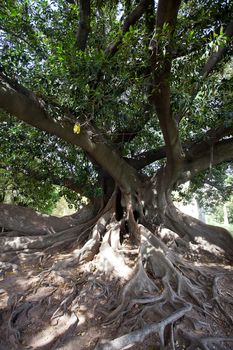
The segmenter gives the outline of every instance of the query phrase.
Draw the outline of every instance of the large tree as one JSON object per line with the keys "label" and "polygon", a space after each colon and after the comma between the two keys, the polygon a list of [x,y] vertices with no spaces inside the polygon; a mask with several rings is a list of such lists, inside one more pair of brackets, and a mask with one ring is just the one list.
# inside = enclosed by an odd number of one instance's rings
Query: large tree
{"label": "large tree", "polygon": [[[1,60],[0,86],[1,130],[1,172],[4,176],[3,183],[31,197],[30,188],[44,200],[51,186],[61,186],[72,202],[85,195],[90,202],[81,212],[66,218],[43,217],[27,208],[1,204],[0,224],[4,229],[0,250],[6,255],[12,251],[42,251],[42,255],[60,248],[65,248],[71,243],[84,243],[78,254],[52,267],[56,269],[66,268],[90,259],[108,249],[117,260],[122,260],[120,245],[128,235],[131,249],[138,250],[132,275],[122,294],[122,302],[110,317],[115,317],[124,308],[131,307],[129,301],[138,286],[137,294],[142,297],[143,293],[156,289],[155,281],[159,279],[164,291],[156,300],[162,304],[157,308],[162,316],[168,313],[160,306],[169,301],[176,311],[150,329],[146,327],[140,334],[133,333],[111,345],[116,349],[121,349],[158,329],[163,343],[165,326],[173,323],[191,310],[193,304],[185,301],[186,295],[205,310],[205,296],[198,283],[185,278],[186,264],[178,254],[179,244],[168,249],[158,236],[163,226],[178,234],[181,247],[202,239],[224,251],[228,258],[233,254],[233,241],[229,232],[222,228],[210,226],[180,212],[173,204],[172,191],[182,184],[222,163],[231,162],[233,157],[232,92],[230,88],[233,77],[231,38],[233,34],[232,7],[229,2],[213,1],[146,0],[136,1],[45,0],[35,1],[14,0],[4,1],[0,10]],[[117,263],[110,257],[108,264],[117,271]],[[202,342],[193,337],[192,342],[204,346]],[[13,236],[20,236],[15,246]]]}

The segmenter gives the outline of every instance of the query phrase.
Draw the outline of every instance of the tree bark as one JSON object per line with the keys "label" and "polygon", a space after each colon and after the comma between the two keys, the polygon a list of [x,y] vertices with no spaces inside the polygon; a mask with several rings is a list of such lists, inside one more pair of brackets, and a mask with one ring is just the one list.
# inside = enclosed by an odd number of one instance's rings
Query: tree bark
{"label": "tree bark", "polygon": [[0,227],[5,230],[18,231],[26,233],[29,235],[41,235],[54,234],[59,231],[63,231],[77,225],[78,221],[71,217],[58,218],[58,217],[40,214],[32,209],[9,204],[0,204]]}
{"label": "tree bark", "polygon": [[183,213],[169,200],[166,210],[165,219],[165,225],[170,229],[178,234],[182,238],[184,238],[188,241],[202,243],[204,248],[206,244],[214,246],[226,253],[226,255],[231,261],[233,254],[233,238],[229,231],[223,228],[217,226],[209,225],[193,217]]}
{"label": "tree bark", "polygon": [[90,0],[80,0],[79,2],[80,10],[79,8],[80,14],[79,25],[77,33],[77,46],[80,50],[84,51],[86,47],[87,43],[88,35],[90,31],[90,15],[91,9],[90,4]]}

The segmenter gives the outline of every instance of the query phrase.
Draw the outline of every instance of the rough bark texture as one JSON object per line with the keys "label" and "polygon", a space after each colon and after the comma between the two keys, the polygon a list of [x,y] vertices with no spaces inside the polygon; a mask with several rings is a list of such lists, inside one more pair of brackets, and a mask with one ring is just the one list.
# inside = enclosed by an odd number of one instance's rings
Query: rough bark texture
{"label": "rough bark texture", "polygon": [[232,236],[229,231],[223,228],[205,224],[201,221],[183,213],[171,203],[169,203],[166,213],[166,220],[165,220],[167,227],[178,234],[182,239],[185,235],[187,241],[196,242],[205,241],[207,245],[209,244],[215,246],[219,249],[222,249],[227,255],[232,260],[233,246],[233,240]]}
{"label": "rough bark texture", "polygon": [[0,204],[0,227],[5,230],[9,231],[13,230],[23,232],[29,235],[39,235],[54,234],[59,231],[62,231],[77,225],[77,220],[68,217],[66,218],[59,218],[41,214],[36,212],[32,209],[8,204]]}
{"label": "rough bark texture", "polygon": [[88,36],[90,29],[90,15],[91,9],[90,4],[90,0],[80,0],[79,3],[79,8],[80,6],[79,12],[80,10],[80,16],[79,25],[77,33],[77,46],[80,50],[84,51],[86,47],[87,43]]}

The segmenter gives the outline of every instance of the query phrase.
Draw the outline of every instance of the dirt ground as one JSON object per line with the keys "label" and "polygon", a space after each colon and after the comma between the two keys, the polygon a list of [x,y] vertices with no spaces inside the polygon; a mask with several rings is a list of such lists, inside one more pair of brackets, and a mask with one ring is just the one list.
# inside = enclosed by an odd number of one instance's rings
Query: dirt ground
{"label": "dirt ground", "polygon": [[[109,312],[109,304],[113,309],[117,307],[119,292],[127,280],[122,277],[116,278],[107,276],[102,272],[98,255],[90,262],[83,263],[76,268],[58,272],[48,270],[55,261],[62,260],[68,254],[57,254],[48,258],[43,264],[30,255],[21,256],[21,262],[14,267],[7,269],[6,263],[1,269],[0,280],[0,350],[23,349],[52,350],[93,350],[101,339],[113,339],[145,325],[159,320],[159,316],[149,312],[136,326],[134,320],[141,305],[135,304],[130,313],[109,324],[104,322]],[[227,298],[232,300],[232,304],[228,304],[228,314],[233,315],[233,268],[227,260],[210,252],[199,245],[190,245],[189,251],[183,252],[183,257],[187,262],[191,262],[203,273],[213,277],[219,274],[218,288]],[[190,322],[190,328],[192,318],[198,317],[201,326],[195,333],[219,336],[233,336],[232,319],[225,319],[217,306],[211,314],[195,315],[195,310],[191,311],[189,316]],[[130,347],[130,349],[147,349],[152,350],[159,349],[159,335],[155,333],[146,338],[142,343]],[[174,346],[176,350],[188,348],[187,343],[179,339]],[[223,344],[222,349],[233,349],[233,343]],[[178,325],[182,333],[182,320],[179,320]],[[207,349],[219,349],[214,344]],[[186,321],[185,332],[189,331]],[[211,331],[208,330],[208,324],[211,324]],[[210,333],[215,329],[215,335]],[[108,304],[108,309],[104,307]]]}

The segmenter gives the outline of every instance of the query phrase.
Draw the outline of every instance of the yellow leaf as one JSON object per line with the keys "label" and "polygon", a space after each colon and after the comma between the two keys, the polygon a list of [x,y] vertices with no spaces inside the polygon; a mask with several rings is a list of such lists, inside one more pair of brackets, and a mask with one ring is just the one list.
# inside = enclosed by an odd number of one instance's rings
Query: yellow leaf
{"label": "yellow leaf", "polygon": [[16,272],[14,271],[6,271],[5,274],[5,276],[10,276],[16,274]]}
{"label": "yellow leaf", "polygon": [[80,132],[80,128],[81,129],[80,123],[76,123],[73,128],[73,132],[77,134],[81,133]]}

